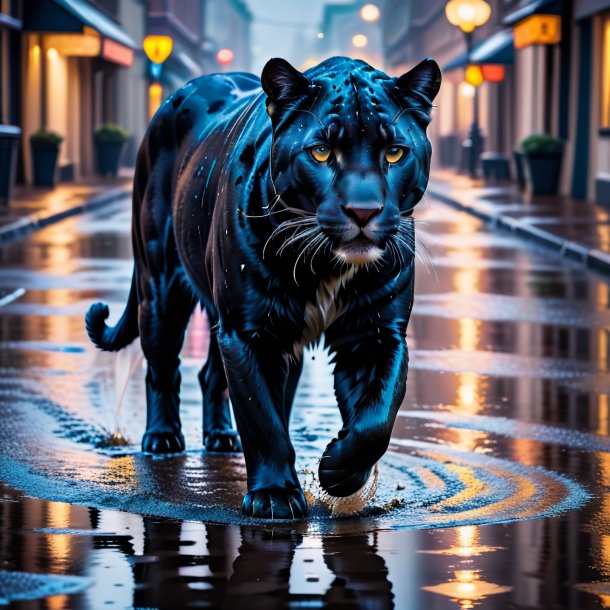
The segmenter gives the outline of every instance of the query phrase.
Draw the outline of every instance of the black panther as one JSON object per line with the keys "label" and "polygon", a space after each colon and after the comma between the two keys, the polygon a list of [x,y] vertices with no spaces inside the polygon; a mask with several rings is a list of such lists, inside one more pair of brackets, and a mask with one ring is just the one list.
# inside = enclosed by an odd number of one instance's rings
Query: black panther
{"label": "black panther", "polygon": [[[138,154],[133,193],[133,228],[134,272],[127,306],[115,327],[107,327],[108,307],[100,302],[91,306],[86,317],[87,332],[95,346],[110,351],[122,349],[139,335],[148,366],[146,378],[147,422],[141,449],[151,454],[173,454],[185,450],[179,415],[180,352],[189,318],[197,304],[205,308],[211,326],[209,356],[199,375],[204,401],[204,443],[210,452],[243,449],[248,475],[242,510],[245,515],[267,518],[298,518],[306,515],[306,503],[295,469],[295,453],[288,434],[290,412],[301,369],[303,348],[322,337],[333,358],[335,393],[344,425],[322,455],[319,468],[320,485],[332,496],[347,496],[361,488],[388,445],[395,417],[405,393],[408,359],[406,331],[413,301],[414,235],[411,214],[427,185],[432,150],[425,131],[442,76],[436,63],[429,58],[399,78],[391,78],[362,61],[335,56],[302,74],[281,58],[268,61],[260,78],[243,73],[205,75],[188,83],[167,98],[153,119]],[[232,428],[229,401],[233,407],[239,438]]]}

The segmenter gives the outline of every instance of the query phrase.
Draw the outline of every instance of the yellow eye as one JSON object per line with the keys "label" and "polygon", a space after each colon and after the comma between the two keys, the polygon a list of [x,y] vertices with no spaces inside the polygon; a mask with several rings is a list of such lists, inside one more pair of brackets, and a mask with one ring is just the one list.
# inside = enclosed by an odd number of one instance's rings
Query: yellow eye
{"label": "yellow eye", "polygon": [[310,149],[311,154],[315,161],[322,163],[326,162],[330,158],[331,151],[330,147],[321,145],[323,146],[316,146]]}
{"label": "yellow eye", "polygon": [[402,159],[405,153],[404,149],[400,147],[396,146],[392,146],[386,150],[385,155],[385,159],[388,163],[392,164],[396,163]]}

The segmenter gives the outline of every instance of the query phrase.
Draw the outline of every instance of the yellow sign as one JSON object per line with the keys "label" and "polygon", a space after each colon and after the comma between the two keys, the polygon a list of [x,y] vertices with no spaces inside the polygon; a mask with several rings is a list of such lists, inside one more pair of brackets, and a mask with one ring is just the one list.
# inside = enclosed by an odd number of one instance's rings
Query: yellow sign
{"label": "yellow sign", "polygon": [[561,40],[561,17],[558,15],[547,15],[537,14],[531,16],[516,24],[514,28],[514,44],[515,48],[522,48],[533,45],[549,45],[558,44]]}
{"label": "yellow sign", "polygon": [[466,70],[465,77],[466,82],[474,87],[478,87],[483,84],[484,80],[483,74],[480,66],[476,65],[469,65]]}
{"label": "yellow sign", "polygon": [[173,41],[171,37],[158,35],[149,35],[144,38],[143,45],[144,52],[149,60],[154,63],[163,63],[168,58],[172,51],[173,45]]}

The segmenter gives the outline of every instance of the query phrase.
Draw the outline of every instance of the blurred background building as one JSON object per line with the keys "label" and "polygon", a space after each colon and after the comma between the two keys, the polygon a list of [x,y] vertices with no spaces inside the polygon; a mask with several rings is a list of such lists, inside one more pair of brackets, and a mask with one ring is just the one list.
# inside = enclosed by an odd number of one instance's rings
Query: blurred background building
{"label": "blurred background building", "polygon": [[463,167],[462,143],[467,137],[473,114],[474,87],[464,80],[467,64],[476,64],[495,71],[478,86],[481,125],[484,139],[484,150],[510,157],[523,138],[534,133],[545,133],[557,136],[566,143],[561,188],[563,194],[610,203],[610,0],[490,0],[491,16],[488,22],[474,32],[474,44],[469,62],[462,32],[447,21],[445,0],[429,0],[425,3],[387,0],[382,17],[386,67],[389,72],[398,73],[420,60],[423,55],[430,55],[439,61],[444,73],[443,85],[437,103],[437,114],[431,130],[436,146],[436,161],[446,167]]}
{"label": "blurred background building", "polygon": [[[448,22],[445,0],[380,0],[375,2],[310,0],[306,6],[296,0],[0,0],[0,123],[22,129],[17,181],[29,183],[32,179],[29,136],[43,127],[63,135],[57,171],[61,180],[85,180],[95,172],[94,128],[103,123],[117,123],[131,134],[121,161],[131,167],[149,119],[149,108],[187,81],[203,73],[234,70],[259,72],[268,57],[283,56],[303,70],[331,55],[346,55],[363,59],[395,76],[402,73],[427,56],[435,57],[443,69],[444,79],[431,129],[435,165],[466,172],[464,141],[468,139],[474,112],[475,86],[465,78],[468,65],[479,66],[476,94],[483,152],[503,160],[514,177],[513,152],[524,137],[533,133],[551,133],[566,142],[561,189],[562,194],[610,203],[610,0],[488,0],[491,13],[486,23],[474,31],[470,56],[461,30]],[[142,49],[146,36],[170,37],[172,46],[167,59],[154,65]]]}

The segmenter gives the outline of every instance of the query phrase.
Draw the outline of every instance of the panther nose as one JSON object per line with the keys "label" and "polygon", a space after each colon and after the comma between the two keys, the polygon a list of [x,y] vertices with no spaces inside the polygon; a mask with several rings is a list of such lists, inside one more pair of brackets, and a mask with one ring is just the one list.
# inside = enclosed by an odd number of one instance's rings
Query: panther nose
{"label": "panther nose", "polygon": [[349,203],[342,207],[347,216],[355,220],[359,227],[364,228],[373,217],[383,209],[383,205],[376,203],[368,204],[355,204]]}

